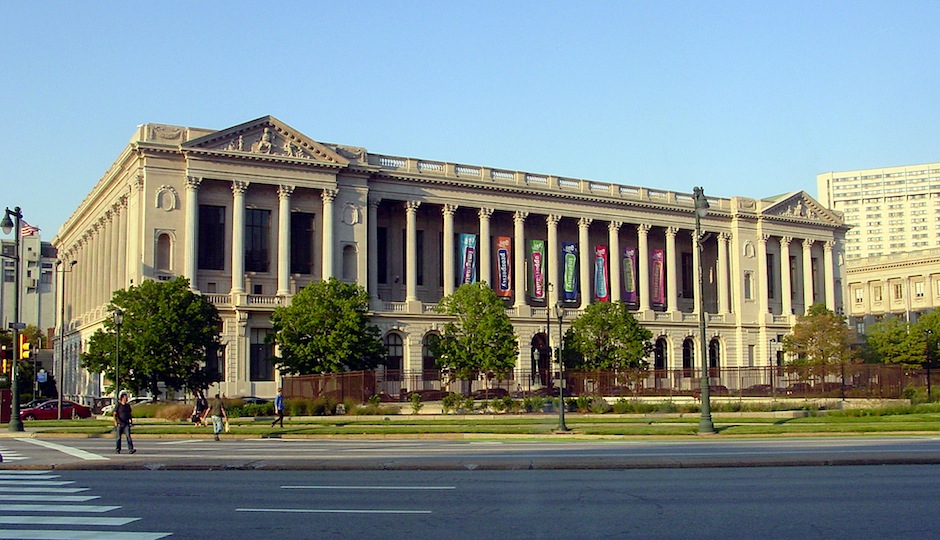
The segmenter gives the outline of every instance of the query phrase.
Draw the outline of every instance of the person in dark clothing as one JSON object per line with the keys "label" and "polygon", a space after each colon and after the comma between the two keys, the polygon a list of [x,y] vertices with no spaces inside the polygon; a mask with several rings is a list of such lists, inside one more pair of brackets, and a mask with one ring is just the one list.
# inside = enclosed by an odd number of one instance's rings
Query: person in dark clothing
{"label": "person in dark clothing", "polygon": [[208,401],[202,392],[198,392],[196,401],[192,417],[192,420],[196,426],[203,424],[206,411],[209,407]]}
{"label": "person in dark clothing", "polygon": [[133,454],[136,453],[131,436],[131,427],[133,423],[131,406],[128,403],[128,398],[127,394],[120,394],[119,403],[115,408],[113,413],[114,419],[114,423],[117,432],[116,443],[116,453],[120,454],[122,450],[122,435],[126,437],[129,453]]}

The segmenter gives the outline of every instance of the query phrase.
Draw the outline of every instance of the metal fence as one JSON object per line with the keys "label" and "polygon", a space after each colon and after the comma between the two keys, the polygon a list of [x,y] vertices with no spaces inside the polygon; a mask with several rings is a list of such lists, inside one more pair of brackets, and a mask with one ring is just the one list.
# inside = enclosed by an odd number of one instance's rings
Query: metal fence
{"label": "metal fence", "polygon": [[[928,372],[924,370],[909,370],[898,366],[874,364],[852,364],[801,368],[790,366],[711,369],[708,377],[711,396],[753,397],[836,398],[901,398],[906,388],[928,386]],[[352,400],[363,402],[373,395],[378,395],[384,401],[406,401],[411,394],[417,392],[427,401],[438,400],[447,393],[477,394],[482,397],[507,395],[519,397],[530,395],[558,395],[557,373],[547,372],[515,371],[506,377],[477,377],[473,381],[451,380],[437,371],[380,370],[343,373],[285,377],[282,384],[285,396],[311,398],[330,397],[339,401]],[[697,397],[701,387],[700,371],[691,369],[669,370],[583,371],[565,372],[565,396],[596,395],[612,397]],[[940,391],[940,374],[935,370],[930,374],[931,386]]]}

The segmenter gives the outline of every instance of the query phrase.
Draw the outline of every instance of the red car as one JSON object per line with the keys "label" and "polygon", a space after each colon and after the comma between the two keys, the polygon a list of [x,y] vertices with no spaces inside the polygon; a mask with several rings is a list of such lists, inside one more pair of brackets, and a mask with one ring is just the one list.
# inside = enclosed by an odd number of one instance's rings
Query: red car
{"label": "red car", "polygon": [[[58,400],[51,400],[34,407],[22,409],[20,413],[20,420],[54,420],[58,418]],[[87,407],[68,400],[62,400],[62,418],[89,418],[91,415],[91,410]]]}

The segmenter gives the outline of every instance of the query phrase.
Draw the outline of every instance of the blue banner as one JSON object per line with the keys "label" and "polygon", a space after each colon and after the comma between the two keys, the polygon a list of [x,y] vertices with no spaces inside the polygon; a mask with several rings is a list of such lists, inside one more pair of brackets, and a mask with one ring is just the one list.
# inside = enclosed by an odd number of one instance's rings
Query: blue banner
{"label": "blue banner", "polygon": [[460,234],[460,240],[459,244],[460,254],[460,267],[461,271],[460,280],[460,284],[465,284],[476,283],[477,279],[476,261],[477,239],[477,235],[473,234]]}

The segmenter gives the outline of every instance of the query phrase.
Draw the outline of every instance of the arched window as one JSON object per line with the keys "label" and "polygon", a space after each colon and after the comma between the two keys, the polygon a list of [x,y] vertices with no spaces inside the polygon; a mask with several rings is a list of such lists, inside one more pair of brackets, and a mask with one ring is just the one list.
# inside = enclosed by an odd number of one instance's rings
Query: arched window
{"label": "arched window", "polygon": [[155,266],[157,270],[167,271],[171,271],[171,243],[170,234],[162,233],[157,237],[156,250],[156,257]]}
{"label": "arched window", "polygon": [[403,364],[404,350],[402,337],[394,333],[390,333],[385,337],[386,354],[384,364],[387,370],[386,377],[387,380],[401,380],[401,372]]}
{"label": "arched window", "polygon": [[358,277],[357,256],[357,251],[355,246],[351,245],[347,245],[343,247],[342,262],[342,277],[344,281],[351,282],[356,282]]}
{"label": "arched window", "polygon": [[[667,342],[664,337],[660,337],[655,341],[654,358],[654,370],[666,370],[668,363],[668,355]],[[664,374],[657,374],[657,376],[664,376]]]}
{"label": "arched window", "polygon": [[423,380],[440,380],[441,372],[437,365],[436,358],[433,353],[433,349],[440,340],[440,336],[437,333],[431,332],[424,336],[422,344],[422,376]]}
{"label": "arched window", "polygon": [[713,338],[709,344],[709,360],[710,376],[717,376],[717,372],[720,368],[720,342],[717,338]]}
{"label": "arched window", "polygon": [[683,377],[692,377],[694,369],[694,341],[692,338],[688,338],[683,341],[682,352],[682,359]]}

